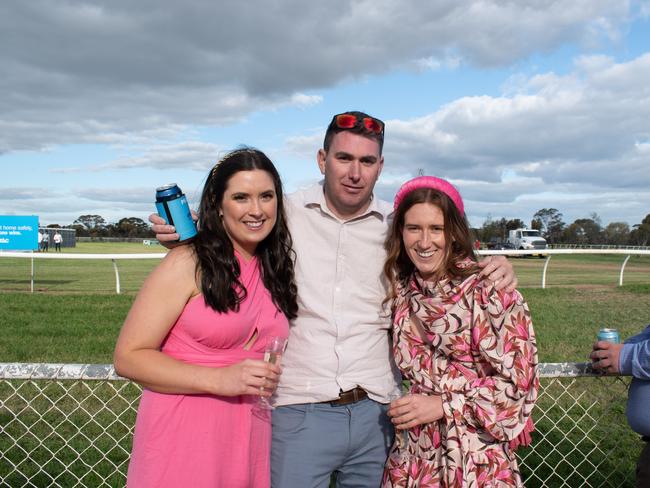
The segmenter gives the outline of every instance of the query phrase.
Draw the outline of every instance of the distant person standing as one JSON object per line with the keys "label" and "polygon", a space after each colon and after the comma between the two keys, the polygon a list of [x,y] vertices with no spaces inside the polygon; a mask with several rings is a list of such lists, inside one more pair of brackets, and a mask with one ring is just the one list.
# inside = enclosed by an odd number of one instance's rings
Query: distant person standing
{"label": "distant person standing", "polygon": [[54,236],[53,235],[53,240],[55,247],[55,251],[60,253],[61,249],[61,244],[63,240],[62,236],[58,230],[56,230]]}
{"label": "distant person standing", "polygon": [[42,231],[39,230],[38,235],[38,251],[42,251],[43,249],[43,235]]}
{"label": "distant person standing", "polygon": [[43,240],[42,242],[43,246],[43,250],[44,252],[48,252],[49,248],[49,233],[47,230],[43,235]]}

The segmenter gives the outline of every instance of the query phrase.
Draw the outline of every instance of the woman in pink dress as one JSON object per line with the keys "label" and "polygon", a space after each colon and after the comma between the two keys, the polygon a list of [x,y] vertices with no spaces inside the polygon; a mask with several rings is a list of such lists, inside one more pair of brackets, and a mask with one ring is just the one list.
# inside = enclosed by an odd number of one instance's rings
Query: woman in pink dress
{"label": "woman in pink dress", "polygon": [[388,412],[396,428],[396,438],[385,467],[383,487],[521,487],[522,481],[514,453],[516,445],[530,442],[530,433],[533,429],[531,414],[538,393],[537,351],[529,310],[520,292],[497,291],[490,282],[479,279],[469,228],[465,218],[462,198],[451,184],[436,177],[422,176],[405,183],[396,195],[394,221],[386,241],[387,259],[384,270],[387,278],[392,285],[387,300],[391,305],[393,328],[393,350],[395,362],[410,385],[408,394],[392,402]]}
{"label": "woman in pink dress", "polygon": [[283,195],[280,177],[272,163],[262,152],[252,149],[241,149],[228,154],[213,168],[206,181],[200,204],[198,234],[191,244],[174,248],[147,278],[128,315],[117,342],[114,358],[115,369],[120,375],[133,379],[144,387],[136,422],[127,486],[141,488],[150,487],[239,488],[269,487],[270,421],[251,412],[260,395],[268,398],[275,389],[281,371],[279,366],[263,361],[264,344],[273,336],[288,337],[288,320],[296,316],[297,308],[291,242],[282,201]]}

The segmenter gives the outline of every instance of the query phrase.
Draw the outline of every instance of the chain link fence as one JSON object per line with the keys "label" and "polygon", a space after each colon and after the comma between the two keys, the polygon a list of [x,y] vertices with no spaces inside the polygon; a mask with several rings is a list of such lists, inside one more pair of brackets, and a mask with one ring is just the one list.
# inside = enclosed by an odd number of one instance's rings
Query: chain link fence
{"label": "chain link fence", "polygon": [[[0,486],[15,487],[123,487],[125,482],[135,418],[141,387],[118,376],[110,365],[0,363]],[[629,378],[593,374],[588,363],[549,363],[541,365],[542,378],[540,395],[534,415],[536,426],[532,445],[517,452],[527,487],[633,487],[634,465],[641,448],[641,440],[626,426],[625,407]]]}

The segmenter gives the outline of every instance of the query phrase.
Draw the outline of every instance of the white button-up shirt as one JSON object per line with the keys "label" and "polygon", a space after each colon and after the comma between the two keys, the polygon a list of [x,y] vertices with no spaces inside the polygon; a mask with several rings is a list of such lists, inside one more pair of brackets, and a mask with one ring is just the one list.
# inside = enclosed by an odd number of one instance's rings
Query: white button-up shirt
{"label": "white button-up shirt", "polygon": [[290,229],[297,258],[295,271],[298,290],[298,317],[291,323],[288,346],[282,361],[283,369],[274,404],[279,405],[320,402],[338,398],[340,390],[346,391],[359,386],[365,389],[372,399],[385,403],[389,402],[389,394],[397,391],[399,374],[394,366],[388,332],[390,328],[390,317],[381,305],[387,291],[382,272],[385,256],[383,244],[387,231],[392,207],[388,203],[374,198],[364,215],[345,221],[340,220],[327,208],[321,183],[288,196],[286,205]]}

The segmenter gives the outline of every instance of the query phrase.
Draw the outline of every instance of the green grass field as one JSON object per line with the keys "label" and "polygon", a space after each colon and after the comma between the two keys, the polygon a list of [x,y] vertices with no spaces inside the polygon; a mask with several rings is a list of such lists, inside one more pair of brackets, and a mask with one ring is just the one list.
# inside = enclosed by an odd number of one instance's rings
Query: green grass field
{"label": "green grass field", "polygon": [[[146,276],[159,260],[118,260],[122,294],[116,295],[114,273],[111,260],[63,260],[45,259],[35,260],[35,293],[29,293],[30,260],[1,257],[0,262],[0,306],[3,311],[3,340],[0,344],[0,361],[83,362],[110,363],[114,341],[136,293]],[[616,287],[623,256],[593,255],[553,256],[549,264],[546,289],[540,289],[544,260],[536,258],[511,258],[520,282],[520,289],[529,302],[538,338],[541,362],[583,361],[598,329],[603,326],[618,327],[623,338],[632,335],[650,320],[650,256],[633,256],[626,265],[624,287]],[[71,251],[78,253],[159,253],[165,250],[160,245],[146,246],[133,243],[82,243]]]}
{"label": "green grass field", "polygon": [[[0,258],[0,301],[2,336],[0,343],[0,362],[110,363],[117,334],[140,285],[157,260],[119,261],[123,294],[116,295],[111,261],[36,260],[36,293],[29,293],[29,260]],[[625,272],[625,286],[617,287],[618,275],[624,256],[580,256],[553,256],[549,266],[546,289],[540,289],[543,258],[512,259],[520,282],[520,289],[529,303],[536,332],[541,362],[585,362],[599,327],[618,327],[623,338],[634,334],[650,322],[650,256],[630,258]],[[547,415],[538,419],[538,435],[532,448],[521,451],[527,487],[541,486],[541,482],[532,476],[532,471],[553,486],[584,486],[579,475],[571,474],[573,465],[588,479],[587,486],[631,486],[634,461],[641,443],[626,425],[624,410],[626,394],[624,384],[611,378],[583,378],[567,387],[544,380],[546,394],[537,402]],[[64,426],[53,428],[59,422],[57,415],[50,416],[50,405],[62,392],[53,384],[44,395],[32,391],[29,382],[0,382],[0,399],[11,397],[0,410],[0,424],[10,422],[12,412],[26,408],[25,398],[36,395],[28,404],[37,409],[42,402],[44,421],[31,414],[20,421],[36,430],[40,438],[51,438],[62,459],[76,459],[71,448],[58,446],[62,441],[54,431],[84,429],[90,419],[108,416],[109,436],[120,439],[120,449],[113,449],[108,456],[122,473],[107,474],[108,486],[121,486],[131,438],[122,424],[112,423],[100,398],[119,403],[112,411],[122,412],[128,404],[137,404],[138,389],[132,385],[123,394],[127,403],[114,396],[111,385],[103,384],[79,410],[73,402],[74,413],[68,416]],[[0,451],[15,464],[24,457],[24,450],[34,449],[25,468],[34,486],[49,486],[48,476],[60,476],[61,486],[75,486],[75,481],[57,461],[49,460],[47,449],[38,449],[39,441],[23,432],[24,427],[14,422],[6,432],[13,437],[23,436],[20,449],[6,438],[0,440]],[[162,247],[127,244],[85,243],[73,252],[98,253],[162,252]],[[88,448],[88,440],[76,435],[71,443],[83,451],[84,464],[104,466],[100,446],[107,436],[99,429]],[[608,424],[594,432],[570,427],[575,423],[599,414],[606,415],[601,422]],[[0,480],[11,486],[25,484],[25,479],[16,474],[4,479],[8,467],[0,458]],[[127,426],[133,424],[133,411],[128,409],[120,416]],[[94,487],[100,482],[89,473],[83,483]],[[20,389],[21,396],[10,396],[13,389]],[[617,443],[612,455],[602,454]],[[79,394],[84,395],[87,389],[79,386]]]}

